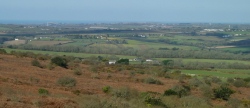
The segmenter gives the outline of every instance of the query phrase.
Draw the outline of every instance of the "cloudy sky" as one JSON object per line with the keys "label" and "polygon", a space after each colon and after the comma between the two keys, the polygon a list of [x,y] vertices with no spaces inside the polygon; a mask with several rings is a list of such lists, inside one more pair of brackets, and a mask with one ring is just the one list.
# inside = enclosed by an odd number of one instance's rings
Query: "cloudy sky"
{"label": "cloudy sky", "polygon": [[249,9],[250,0],[1,0],[0,5],[0,21],[9,20],[26,20],[39,21],[43,20],[46,21],[76,21],[85,22],[89,21],[96,22],[191,22],[226,23],[250,23],[250,7]]}

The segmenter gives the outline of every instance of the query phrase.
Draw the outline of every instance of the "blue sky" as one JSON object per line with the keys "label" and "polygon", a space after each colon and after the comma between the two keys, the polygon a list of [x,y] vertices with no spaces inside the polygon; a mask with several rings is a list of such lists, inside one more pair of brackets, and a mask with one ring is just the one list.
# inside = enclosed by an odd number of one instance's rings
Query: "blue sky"
{"label": "blue sky", "polygon": [[1,0],[0,7],[0,20],[33,20],[60,21],[80,21],[85,22],[89,21],[96,22],[195,22],[228,23],[250,23],[250,7],[249,9],[250,0],[184,0]]}

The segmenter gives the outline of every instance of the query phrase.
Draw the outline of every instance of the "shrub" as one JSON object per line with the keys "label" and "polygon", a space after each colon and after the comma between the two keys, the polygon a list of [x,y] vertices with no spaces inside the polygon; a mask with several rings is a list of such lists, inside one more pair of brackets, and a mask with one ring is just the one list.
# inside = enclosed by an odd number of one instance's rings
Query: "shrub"
{"label": "shrub", "polygon": [[61,67],[67,68],[67,62],[65,58],[61,57],[57,56],[59,57],[55,57],[51,59],[51,63],[55,64]]}
{"label": "shrub", "polygon": [[105,94],[106,93],[110,92],[111,87],[110,86],[106,86],[102,88],[102,90]]}
{"label": "shrub", "polygon": [[250,82],[250,77],[248,77],[246,78],[242,79],[246,82]]}
{"label": "shrub", "polygon": [[152,92],[145,92],[141,94],[141,98],[142,97],[144,102],[148,105],[152,105],[161,106],[164,108],[168,107],[163,103],[161,99],[158,95],[158,93]]}
{"label": "shrub", "polygon": [[148,78],[143,81],[148,84],[152,84],[163,85],[163,83],[159,80],[152,78]]}
{"label": "shrub", "polygon": [[198,97],[196,97],[192,95],[188,96],[185,97],[181,98],[180,97],[180,101],[178,101],[177,105],[174,107],[177,108],[211,108],[210,104],[209,104],[208,100]]}
{"label": "shrub", "polygon": [[48,90],[41,88],[38,90],[39,94],[44,95],[48,95],[49,94]]}
{"label": "shrub", "polygon": [[71,92],[76,95],[80,95],[81,92],[79,90],[75,90]]}
{"label": "shrub", "polygon": [[154,105],[158,105],[159,106],[164,105],[159,97],[156,97],[148,95],[148,96],[145,97],[144,102],[147,104]]}
{"label": "shrub", "polygon": [[193,78],[189,80],[189,84],[192,86],[198,87],[198,86],[203,84],[200,80],[196,78]]}
{"label": "shrub", "polygon": [[112,90],[111,93],[113,96],[126,99],[130,99],[138,97],[139,95],[137,90],[131,90],[131,89],[127,87],[122,87],[124,88],[114,89]]}
{"label": "shrub", "polygon": [[67,87],[72,87],[76,85],[76,80],[74,78],[66,77],[62,77],[58,79],[57,82],[59,85]]}
{"label": "shrub", "polygon": [[203,96],[210,99],[211,98],[213,97],[213,89],[212,91],[211,86],[204,84],[206,85],[203,85],[199,87],[201,91]]}
{"label": "shrub", "polygon": [[5,49],[0,49],[0,54],[6,54],[7,53]]}
{"label": "shrub", "polygon": [[48,63],[46,67],[50,70],[54,69],[55,66],[51,63],[49,63],[49,65]]}
{"label": "shrub", "polygon": [[203,76],[204,83],[209,84],[207,85],[211,85],[212,81],[212,79],[206,76],[204,78]]}
{"label": "shrub", "polygon": [[238,80],[234,81],[233,85],[236,87],[245,87],[246,86],[246,82],[245,81],[241,79],[236,79]]}
{"label": "shrub", "polygon": [[33,65],[31,66],[34,66],[42,68],[42,67],[39,61],[37,60],[32,60],[31,64]]}
{"label": "shrub", "polygon": [[164,93],[164,96],[177,95],[177,92],[171,89],[168,89],[170,90],[166,90]]}
{"label": "shrub", "polygon": [[227,78],[227,82],[230,83],[234,83],[234,79],[232,78]]}
{"label": "shrub", "polygon": [[222,86],[218,88],[213,90],[214,92],[215,99],[216,98],[220,98],[224,100],[228,100],[230,97],[230,95],[234,93],[234,91],[227,87],[224,87]]}
{"label": "shrub", "polygon": [[177,85],[173,87],[172,90],[174,90],[177,94],[179,98],[180,96],[180,98],[184,96],[186,96],[190,94],[190,87],[188,86]]}
{"label": "shrub", "polygon": [[75,69],[74,70],[74,74],[77,75],[82,75],[82,71],[81,68],[77,68]]}
{"label": "shrub", "polygon": [[213,83],[218,83],[222,82],[220,78],[216,77],[212,77],[212,79],[211,79]]}

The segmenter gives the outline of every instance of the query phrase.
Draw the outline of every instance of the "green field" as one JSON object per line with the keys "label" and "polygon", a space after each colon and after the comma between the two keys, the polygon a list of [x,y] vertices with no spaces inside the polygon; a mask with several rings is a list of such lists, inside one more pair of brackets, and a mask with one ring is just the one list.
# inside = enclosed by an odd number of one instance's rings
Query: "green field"
{"label": "green field", "polygon": [[0,27],[0,31],[8,31],[13,29],[5,27]]}
{"label": "green field", "polygon": [[182,73],[187,74],[194,74],[200,76],[215,76],[225,78],[236,78],[238,77],[243,78],[250,77],[250,70],[240,70],[236,69],[238,70],[234,69],[219,69],[215,70],[210,70],[212,71],[208,70],[181,70]]}
{"label": "green field", "polygon": [[223,63],[221,62],[230,63],[235,63],[236,62],[246,64],[250,64],[250,61],[235,60],[227,60],[213,59],[195,59],[181,58],[156,58],[156,59],[161,61],[164,60],[180,60],[184,62],[184,63],[193,62],[200,62],[215,63]]}
{"label": "green field", "polygon": [[242,52],[246,51],[250,51],[250,47],[234,47],[230,48],[223,48],[222,50],[230,52],[241,52],[244,51]]}
{"label": "green field", "polygon": [[128,42],[128,44],[123,44],[124,46],[129,47],[137,48],[141,49],[145,48],[143,49],[152,48],[156,49],[163,48],[170,48],[168,49],[176,48],[188,50],[190,49],[191,50],[199,49],[196,47],[191,46],[177,45],[173,45],[162,43],[150,42],[146,42],[135,40],[127,40]]}

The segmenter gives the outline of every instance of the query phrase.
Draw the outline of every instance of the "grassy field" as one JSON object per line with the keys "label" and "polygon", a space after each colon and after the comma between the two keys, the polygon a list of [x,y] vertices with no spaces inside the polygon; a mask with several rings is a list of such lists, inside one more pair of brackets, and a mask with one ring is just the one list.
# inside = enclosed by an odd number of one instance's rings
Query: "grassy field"
{"label": "grassy field", "polygon": [[0,31],[4,31],[13,30],[10,28],[4,27],[0,27]]}
{"label": "grassy field", "polygon": [[250,47],[234,47],[230,48],[223,48],[222,50],[230,52],[237,52],[246,51],[250,51]]}
{"label": "grassy field", "polygon": [[228,63],[235,63],[236,62],[246,64],[250,64],[250,61],[235,60],[227,60],[213,59],[195,59],[181,58],[158,58],[156,59],[160,61],[165,60],[180,60],[184,62],[184,63],[193,62],[200,62],[215,63],[219,63],[223,62]]}

